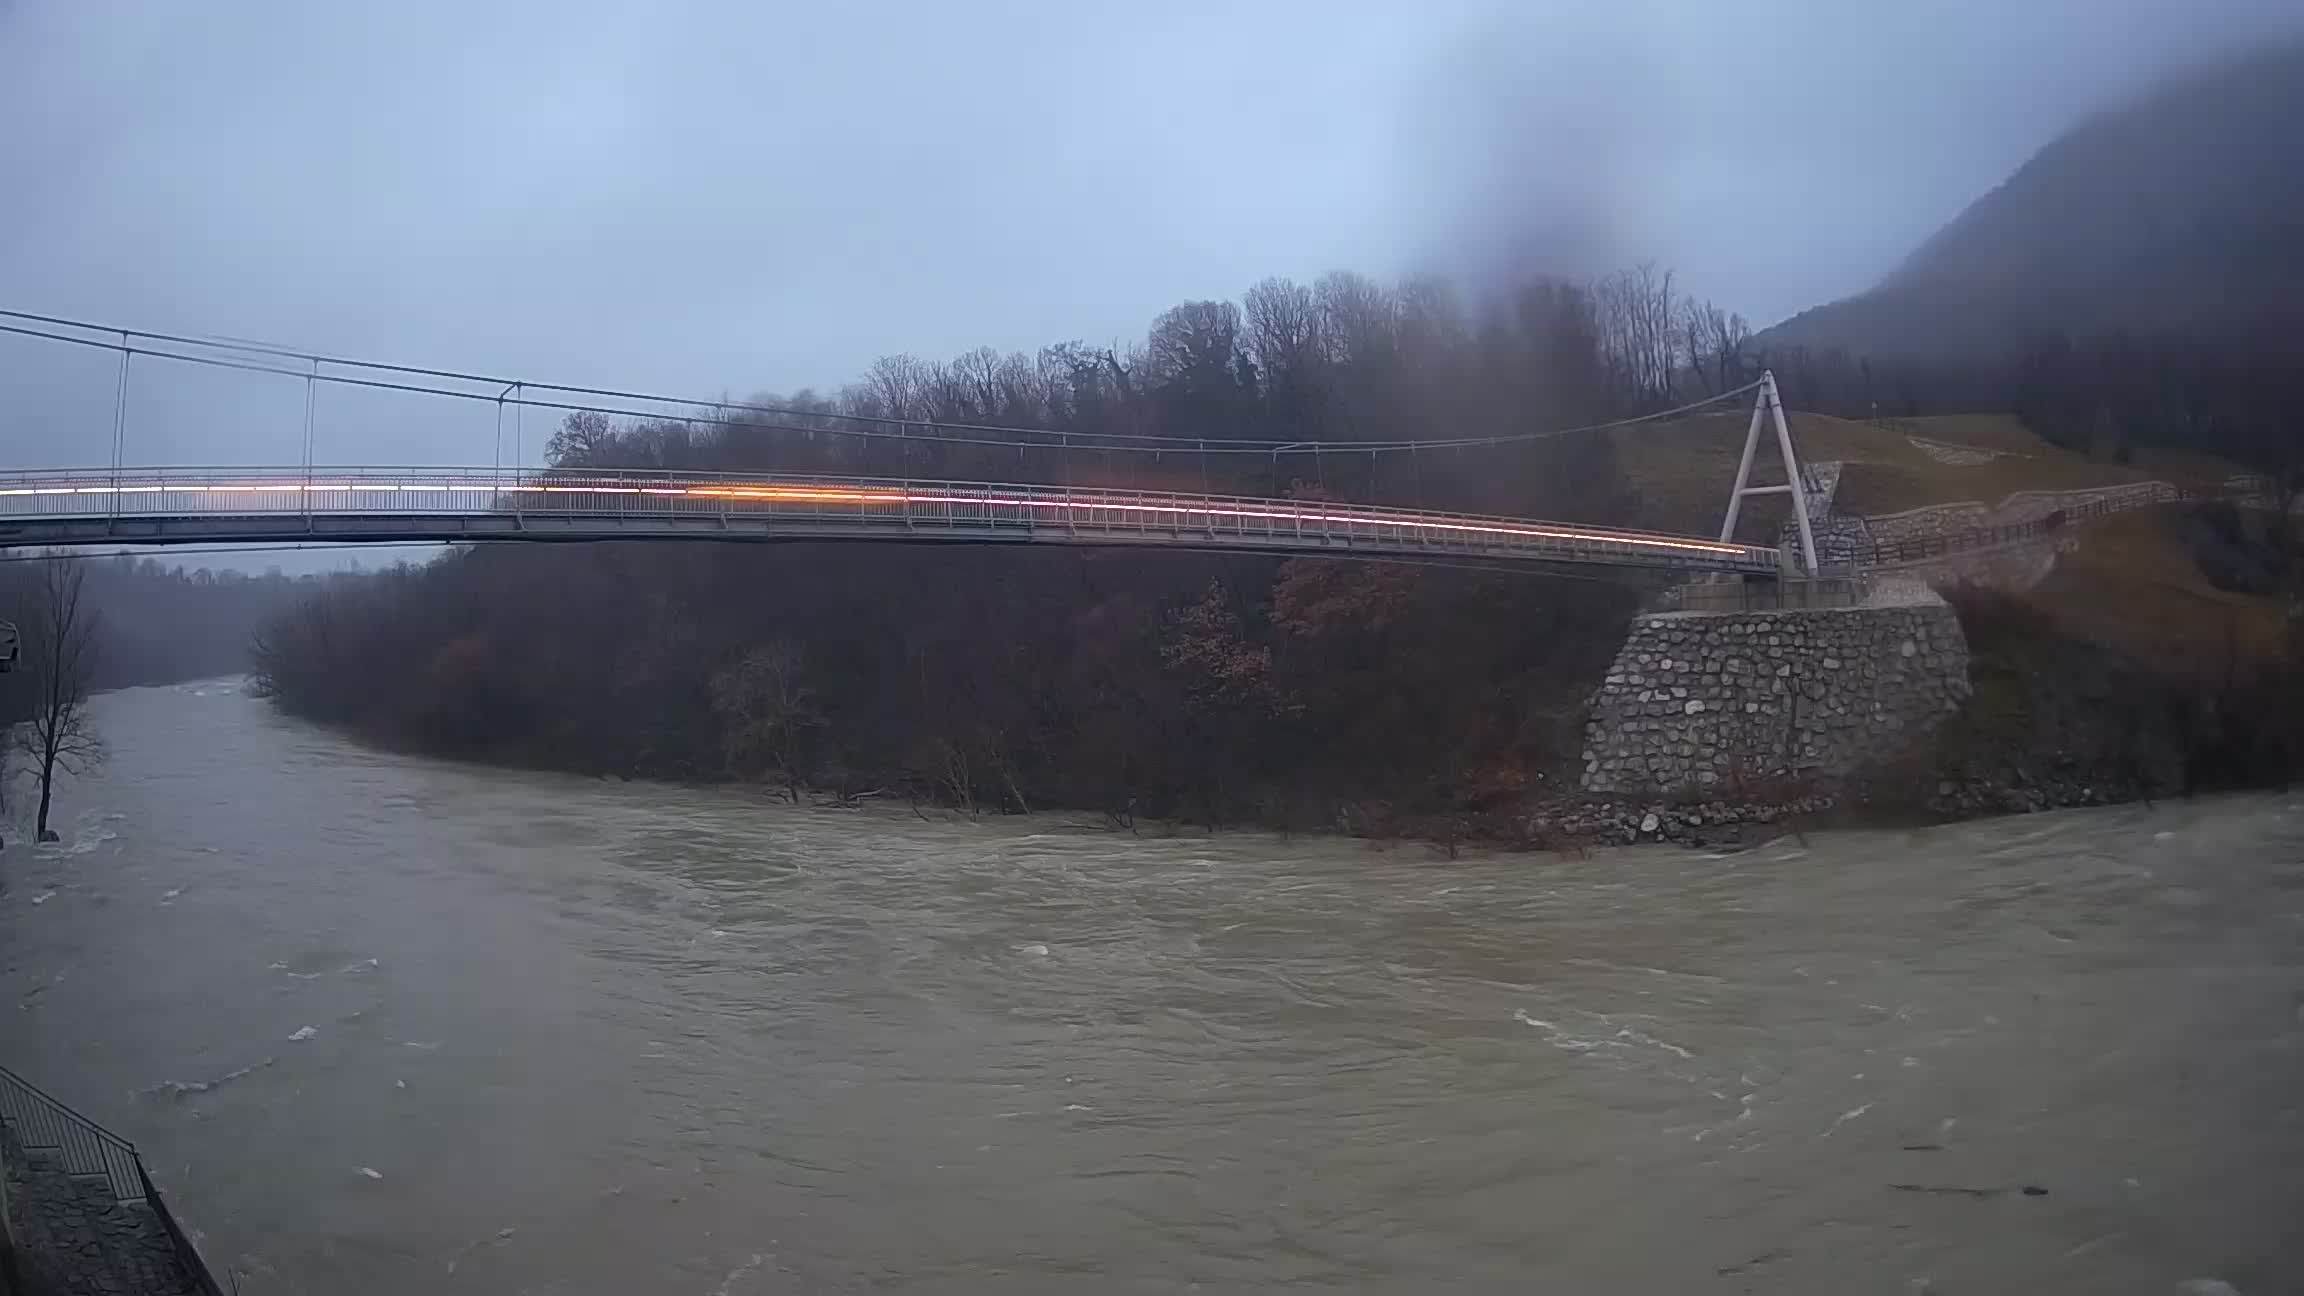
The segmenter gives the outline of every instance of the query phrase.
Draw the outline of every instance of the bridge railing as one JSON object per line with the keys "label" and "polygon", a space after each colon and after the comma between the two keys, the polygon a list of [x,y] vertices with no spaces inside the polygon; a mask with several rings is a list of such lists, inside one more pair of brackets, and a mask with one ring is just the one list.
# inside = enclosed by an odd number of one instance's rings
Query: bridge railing
{"label": "bridge railing", "polygon": [[1609,558],[1753,571],[1776,569],[1776,549],[1659,533],[1497,516],[1288,499],[986,482],[769,474],[713,474],[650,470],[509,472],[480,468],[330,467],[314,468],[47,470],[0,476],[0,520],[225,517],[488,517],[514,523],[591,518],[745,521],[753,528],[785,522],[833,523],[843,530],[1013,533],[1054,531],[1121,537],[1361,544],[1571,558]]}
{"label": "bridge railing", "polygon": [[2034,540],[2083,521],[2165,504],[2220,500],[2243,501],[2250,493],[2238,488],[2210,490],[2148,482],[2155,490],[2115,489],[2100,496],[2066,505],[2025,521],[1886,540],[1866,540],[1854,555],[1854,565],[1860,568],[1911,566]]}
{"label": "bridge railing", "polygon": [[184,1273],[200,1296],[220,1296],[220,1290],[196,1248],[169,1209],[132,1144],[44,1092],[5,1067],[0,1067],[0,1118],[23,1152],[50,1155],[68,1176],[101,1177],[110,1196],[119,1203],[147,1205],[163,1227]]}

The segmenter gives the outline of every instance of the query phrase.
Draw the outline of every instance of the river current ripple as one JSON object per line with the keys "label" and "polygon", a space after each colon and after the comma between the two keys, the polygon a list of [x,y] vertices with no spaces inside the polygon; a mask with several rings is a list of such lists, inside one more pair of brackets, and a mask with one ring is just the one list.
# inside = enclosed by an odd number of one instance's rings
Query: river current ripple
{"label": "river current ripple", "polygon": [[0,1060],[135,1139],[212,1262],[264,1293],[1253,1292],[2147,1292],[2213,1277],[2251,1294],[2304,1288],[2304,796],[2275,794],[1776,841],[1736,856],[1659,849],[1443,860],[1420,848],[1246,834],[1133,837],[1055,818],[987,822],[778,806],[757,794],[519,773],[381,752],[279,716],[228,681],[108,694],[95,705],[114,760],[61,795],[62,843],[0,854]]}

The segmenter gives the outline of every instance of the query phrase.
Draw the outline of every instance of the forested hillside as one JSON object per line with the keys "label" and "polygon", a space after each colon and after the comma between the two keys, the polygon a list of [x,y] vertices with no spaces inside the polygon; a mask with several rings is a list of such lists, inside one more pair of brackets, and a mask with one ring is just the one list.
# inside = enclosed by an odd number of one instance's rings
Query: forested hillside
{"label": "forested hillside", "polygon": [[2049,143],[2005,181],[1916,249],[1896,271],[1869,293],[1807,311],[1765,333],[1767,343],[1926,360],[1991,358],[2048,333],[2091,334],[2113,331],[2217,333],[2254,326],[2268,316],[2294,323],[2304,282],[2304,41],[2201,67],[2130,104],[2094,115]]}
{"label": "forested hillside", "polygon": [[2304,363],[2304,104],[2304,43],[2291,43],[2195,70],[2134,103],[2097,115],[2058,138],[1919,248],[1879,287],[1856,297],[1812,309],[1760,334],[1754,346],[1801,408],[1861,417],[2014,411],[2054,445],[2123,464],[2152,449],[2207,453],[2244,464],[2293,492],[2304,485]]}

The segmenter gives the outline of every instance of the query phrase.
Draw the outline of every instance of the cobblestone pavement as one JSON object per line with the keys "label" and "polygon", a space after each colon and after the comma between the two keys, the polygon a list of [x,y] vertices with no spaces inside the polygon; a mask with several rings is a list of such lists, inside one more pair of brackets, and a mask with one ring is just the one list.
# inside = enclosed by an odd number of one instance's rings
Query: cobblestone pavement
{"label": "cobblestone pavement", "polygon": [[12,1130],[0,1137],[0,1157],[6,1161],[7,1216],[18,1250],[18,1264],[28,1296],[170,1296],[197,1291],[179,1263],[163,1224],[147,1204],[117,1202],[103,1176],[67,1174],[49,1155],[22,1150]]}

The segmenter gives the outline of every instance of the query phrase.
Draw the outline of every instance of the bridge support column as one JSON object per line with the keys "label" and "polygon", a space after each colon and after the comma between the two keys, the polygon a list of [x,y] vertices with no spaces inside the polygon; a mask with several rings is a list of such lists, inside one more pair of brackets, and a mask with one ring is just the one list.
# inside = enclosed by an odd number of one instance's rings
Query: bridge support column
{"label": "bridge support column", "polygon": [[[1801,472],[1772,370],[1763,373],[1735,481],[1732,488],[1720,537],[1723,542],[1732,540],[1745,496],[1787,493],[1797,526],[1805,572],[1813,576],[1818,570],[1818,561],[1807,501],[1804,476]],[[1765,422],[1772,422],[1785,477],[1783,485],[1751,486],[1749,480]]]}
{"label": "bridge support column", "polygon": [[1968,697],[1967,648],[1957,617],[1941,599],[1906,594],[1898,599],[1830,609],[1653,613],[1639,616],[1590,704],[1581,784],[1590,792],[1616,795],[1725,797],[1757,785],[1829,781],[1869,762],[1894,756],[1921,740]]}

